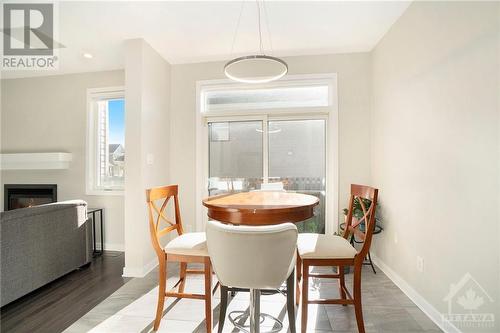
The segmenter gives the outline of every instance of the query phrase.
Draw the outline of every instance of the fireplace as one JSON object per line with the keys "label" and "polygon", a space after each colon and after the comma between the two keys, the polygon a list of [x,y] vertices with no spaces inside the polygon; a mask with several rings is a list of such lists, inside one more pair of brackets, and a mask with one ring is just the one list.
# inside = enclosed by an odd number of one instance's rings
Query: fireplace
{"label": "fireplace", "polygon": [[57,201],[57,185],[53,184],[4,184],[4,210],[11,210],[15,209],[35,206],[55,202]]}

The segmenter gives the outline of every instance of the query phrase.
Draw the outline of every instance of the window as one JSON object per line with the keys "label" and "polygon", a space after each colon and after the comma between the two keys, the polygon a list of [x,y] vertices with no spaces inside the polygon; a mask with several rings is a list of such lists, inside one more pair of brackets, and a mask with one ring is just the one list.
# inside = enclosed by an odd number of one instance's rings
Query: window
{"label": "window", "polygon": [[[203,197],[220,194],[260,190],[284,190],[312,195],[319,198],[320,203],[315,209],[314,217],[297,224],[299,232],[330,233],[336,230],[338,209],[337,210],[338,186],[337,178],[338,162],[338,153],[337,148],[338,128],[336,74],[289,76],[284,79],[261,85],[246,85],[223,80],[203,81],[198,83],[198,117],[197,142],[200,147],[196,153],[202,163],[197,165],[197,175],[201,181],[197,185],[197,196],[200,201]],[[201,231],[207,216],[201,207],[197,216],[200,223],[198,227]]]}
{"label": "window", "polygon": [[324,107],[329,105],[329,97],[328,95],[329,89],[328,85],[312,85],[308,86],[295,86],[275,87],[240,89],[218,89],[205,92],[205,111],[231,110],[240,109],[254,110],[259,109],[314,107]]}
{"label": "window", "polygon": [[[227,192],[242,191],[248,191],[256,188],[256,184],[262,183],[263,171],[263,146],[262,121],[232,121],[230,122],[212,122],[208,123],[209,129],[209,180],[208,187],[209,195],[215,195]],[[225,129],[227,133],[224,140],[220,140],[220,129]]]}
{"label": "window", "polygon": [[125,103],[123,88],[112,88],[88,89],[87,100],[88,107],[87,140],[87,194],[120,194],[124,191],[125,169]]}
{"label": "window", "polygon": [[[326,117],[315,117],[311,119],[298,119],[268,120],[273,117],[264,117],[260,120],[246,121],[239,121],[237,116],[232,120],[219,122],[216,118],[208,120],[209,151],[208,164],[208,192],[209,196],[221,194],[252,191],[267,188],[271,185],[287,191],[308,194],[318,197],[320,204],[315,210],[315,217],[297,224],[299,232],[325,233],[326,160]],[[263,128],[267,128],[266,136]],[[224,139],[220,140],[222,135]]]}

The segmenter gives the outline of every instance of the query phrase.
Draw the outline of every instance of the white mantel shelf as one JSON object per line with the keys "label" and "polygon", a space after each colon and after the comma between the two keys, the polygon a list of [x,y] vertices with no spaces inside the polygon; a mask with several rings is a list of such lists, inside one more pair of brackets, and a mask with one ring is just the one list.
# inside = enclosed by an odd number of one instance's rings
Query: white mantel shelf
{"label": "white mantel shelf", "polygon": [[35,170],[58,169],[68,169],[72,158],[72,153],[56,152],[51,152],[49,153],[18,153],[0,154],[0,158],[1,162],[0,167],[1,170]]}

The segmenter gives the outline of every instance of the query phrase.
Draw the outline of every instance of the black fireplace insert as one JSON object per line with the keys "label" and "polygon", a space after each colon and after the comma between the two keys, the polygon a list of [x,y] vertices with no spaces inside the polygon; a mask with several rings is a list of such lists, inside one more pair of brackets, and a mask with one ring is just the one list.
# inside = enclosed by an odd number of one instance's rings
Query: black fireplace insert
{"label": "black fireplace insert", "polygon": [[10,210],[35,206],[55,202],[57,201],[57,184],[4,184],[4,210]]}

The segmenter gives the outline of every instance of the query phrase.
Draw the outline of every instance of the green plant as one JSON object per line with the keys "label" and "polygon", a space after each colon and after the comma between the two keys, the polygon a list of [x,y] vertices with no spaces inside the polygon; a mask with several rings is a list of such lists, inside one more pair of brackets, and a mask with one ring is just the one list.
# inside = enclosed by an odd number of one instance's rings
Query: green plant
{"label": "green plant", "polygon": [[[353,204],[353,218],[360,219],[364,216],[363,210],[360,202],[358,197],[355,197]],[[382,226],[380,224],[381,221],[377,215],[378,208],[375,215],[375,232],[379,232],[383,230]],[[370,207],[372,202],[368,199],[362,198],[362,200],[365,210],[368,210]],[[336,234],[342,236],[344,232],[345,223],[341,223],[343,224],[339,224],[339,229]],[[365,221],[363,220],[359,226],[361,231],[364,232]],[[344,207],[343,212],[346,217],[348,214],[348,209]],[[354,234],[351,233],[348,239],[350,242]],[[377,203],[377,208],[380,206]]]}
{"label": "green plant", "polygon": [[[357,196],[354,200],[353,207],[353,217],[357,219],[361,219],[364,215],[362,207],[358,197]],[[371,200],[365,198],[361,198],[364,206],[367,211],[371,205]],[[348,214],[348,209],[344,207],[343,212],[346,217]],[[380,220],[376,213],[375,219],[377,225],[378,223],[379,225]],[[378,205],[377,203],[377,207],[378,209]]]}

